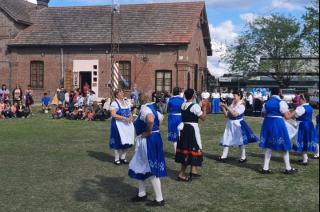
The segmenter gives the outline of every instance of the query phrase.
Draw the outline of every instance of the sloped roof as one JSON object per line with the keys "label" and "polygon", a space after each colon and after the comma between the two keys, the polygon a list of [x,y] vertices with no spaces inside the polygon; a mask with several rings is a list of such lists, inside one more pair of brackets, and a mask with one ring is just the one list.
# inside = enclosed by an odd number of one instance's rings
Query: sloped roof
{"label": "sloped roof", "polygon": [[20,23],[29,25],[32,24],[30,13],[36,8],[36,5],[22,0],[0,0],[0,11],[1,9],[5,12],[13,19],[17,22]]}
{"label": "sloped roof", "polygon": [[[120,10],[120,14],[116,16],[116,22],[119,27],[120,41],[121,44],[172,44],[189,43],[200,19],[202,12],[206,10],[204,2],[188,2],[186,3],[165,3],[147,4],[121,5]],[[50,7],[38,11],[32,19],[33,25],[20,32],[16,38],[9,45],[85,45],[104,44],[111,43],[111,6],[90,6],[88,7]],[[211,51],[210,40],[210,35],[204,30],[206,42],[210,44],[206,47]]]}

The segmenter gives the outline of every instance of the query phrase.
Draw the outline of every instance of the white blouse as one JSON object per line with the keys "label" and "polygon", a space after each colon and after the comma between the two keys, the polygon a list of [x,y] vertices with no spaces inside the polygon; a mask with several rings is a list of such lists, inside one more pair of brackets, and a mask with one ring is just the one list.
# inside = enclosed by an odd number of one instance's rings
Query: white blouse
{"label": "white blouse", "polygon": [[[196,116],[200,117],[203,113],[200,106],[201,105],[195,104],[191,107],[190,111],[196,115]],[[186,102],[182,104],[181,108],[182,110],[186,110],[192,103],[193,102]]]}
{"label": "white blouse", "polygon": [[[113,101],[110,106],[110,110],[113,110],[118,111],[119,107],[116,101]],[[127,104],[125,100],[124,102],[124,104],[123,106],[119,100],[117,100],[120,105],[122,109],[131,109],[130,105]]]}
{"label": "white blouse", "polygon": [[[145,123],[146,121],[146,119],[147,115],[151,114],[154,118],[154,115],[152,111],[149,107],[146,106],[154,103],[148,103],[146,104],[141,106],[140,115],[140,120],[144,121]],[[163,122],[164,117],[161,113],[157,111],[158,118],[161,124],[162,120]]]}

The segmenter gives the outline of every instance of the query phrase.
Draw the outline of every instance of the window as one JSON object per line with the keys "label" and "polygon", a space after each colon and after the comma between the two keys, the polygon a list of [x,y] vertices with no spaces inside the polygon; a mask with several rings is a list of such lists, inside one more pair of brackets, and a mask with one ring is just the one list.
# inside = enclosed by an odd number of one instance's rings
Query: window
{"label": "window", "polygon": [[44,62],[42,61],[31,61],[30,68],[30,84],[32,88],[43,88],[44,86]]}
{"label": "window", "polygon": [[122,76],[121,78],[120,76],[120,81],[119,79],[121,85],[123,89],[131,89],[131,63],[129,62],[119,62],[119,66],[120,72]]}
{"label": "window", "polygon": [[166,91],[170,93],[172,89],[172,72],[170,71],[156,71],[156,91]]}

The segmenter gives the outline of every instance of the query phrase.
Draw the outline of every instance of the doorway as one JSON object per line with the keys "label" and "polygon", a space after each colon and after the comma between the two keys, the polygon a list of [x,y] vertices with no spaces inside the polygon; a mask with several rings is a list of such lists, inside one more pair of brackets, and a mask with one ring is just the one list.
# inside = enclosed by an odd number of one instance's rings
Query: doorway
{"label": "doorway", "polygon": [[83,93],[83,87],[85,83],[88,83],[90,88],[92,88],[92,72],[79,72],[80,77],[79,82],[80,80],[80,85],[81,93]]}

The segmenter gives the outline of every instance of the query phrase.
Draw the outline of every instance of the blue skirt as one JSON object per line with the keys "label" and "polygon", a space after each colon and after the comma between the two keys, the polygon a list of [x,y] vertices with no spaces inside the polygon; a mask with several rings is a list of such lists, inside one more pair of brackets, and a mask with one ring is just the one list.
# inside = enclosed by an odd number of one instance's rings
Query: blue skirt
{"label": "blue skirt", "polygon": [[282,151],[286,152],[291,150],[291,145],[289,135],[284,121],[283,118],[271,117],[266,117],[263,122],[260,137],[260,142],[259,146],[262,148],[268,148],[277,151]]}
{"label": "blue skirt", "polygon": [[111,129],[109,145],[110,149],[116,150],[120,150],[127,149],[131,147],[133,146],[128,144],[123,145],[121,141],[121,139],[116,123],[117,122],[113,119],[112,118],[111,125]]}
{"label": "blue skirt", "polygon": [[243,119],[241,122],[240,120],[242,134],[243,138],[243,144],[246,145],[250,143],[254,143],[258,141],[259,140],[258,138],[251,129],[248,125]]}
{"label": "blue skirt", "polygon": [[293,149],[298,152],[312,152],[316,151],[315,140],[315,130],[312,121],[304,121],[299,123],[297,138],[293,145]]}
{"label": "blue skirt", "polygon": [[150,176],[161,177],[166,177],[167,175],[165,158],[164,157],[163,144],[161,136],[159,132],[153,132],[147,139],[147,157],[150,168],[150,172],[144,173],[146,174],[136,173],[133,169],[129,169],[128,173],[129,177],[139,180],[144,180],[150,177]]}
{"label": "blue skirt", "polygon": [[171,142],[177,142],[177,141],[179,137],[179,132],[177,128],[178,126],[182,121],[181,115],[175,115],[169,114],[168,117],[168,140]]}
{"label": "blue skirt", "polygon": [[220,99],[218,98],[214,98],[212,101],[211,112],[214,113],[220,113],[221,112],[220,107]]}

